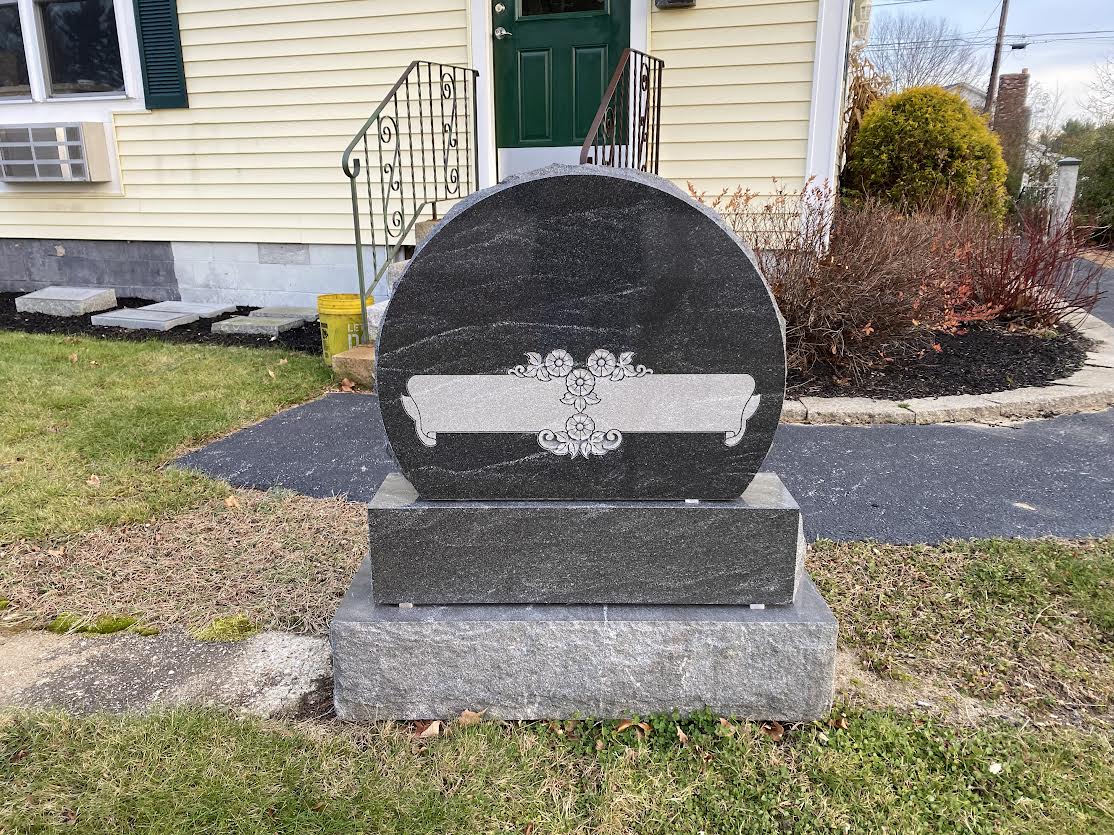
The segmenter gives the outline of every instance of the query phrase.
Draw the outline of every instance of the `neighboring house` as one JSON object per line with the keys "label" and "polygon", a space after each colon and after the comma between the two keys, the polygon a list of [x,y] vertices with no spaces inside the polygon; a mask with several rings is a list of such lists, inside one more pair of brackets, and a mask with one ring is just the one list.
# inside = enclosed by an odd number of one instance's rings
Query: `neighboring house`
{"label": "neighboring house", "polygon": [[833,179],[852,4],[861,27],[868,5],[858,0],[696,0],[688,7],[659,9],[653,0],[178,0],[31,0],[0,0],[0,261],[0,290],[22,290],[53,283],[115,285],[121,295],[262,304],[310,302],[317,293],[352,291],[356,286],[349,184],[339,167],[341,151],[412,60],[421,59],[476,68],[478,185],[551,161],[578,162],[585,114],[592,115],[623,48],[628,46],[664,59],[660,174],[710,193],[740,185],[769,193],[774,178],[793,189],[810,177]]}
{"label": "neighboring house", "polygon": [[967,102],[971,107],[980,112],[986,107],[986,90],[978,88],[966,82],[959,82],[944,86],[947,91],[957,94]]}

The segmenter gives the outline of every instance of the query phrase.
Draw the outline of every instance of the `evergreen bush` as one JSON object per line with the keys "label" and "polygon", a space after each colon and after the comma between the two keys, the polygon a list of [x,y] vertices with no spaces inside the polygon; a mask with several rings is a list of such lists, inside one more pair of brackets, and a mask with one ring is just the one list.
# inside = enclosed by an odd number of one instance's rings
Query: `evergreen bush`
{"label": "evergreen bush", "polygon": [[994,218],[1002,218],[1006,210],[1006,168],[999,141],[982,118],[962,98],[939,87],[917,87],[883,98],[870,107],[851,146],[843,179],[850,191],[884,201],[906,211],[938,208],[944,205],[983,209]]}

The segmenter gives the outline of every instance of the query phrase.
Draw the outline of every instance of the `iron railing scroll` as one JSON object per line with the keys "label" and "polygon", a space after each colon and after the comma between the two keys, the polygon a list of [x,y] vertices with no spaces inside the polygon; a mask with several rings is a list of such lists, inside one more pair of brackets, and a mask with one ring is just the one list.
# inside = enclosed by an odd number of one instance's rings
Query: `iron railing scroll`
{"label": "iron railing scroll", "polygon": [[664,60],[630,48],[624,49],[581,150],[580,163],[629,168],[655,173],[659,171],[661,115],[661,95]]}
{"label": "iron railing scroll", "polygon": [[[478,72],[474,69],[425,61],[412,62],[345,149],[341,166],[350,183],[360,293],[362,300],[364,342],[371,338],[366,305],[418,221],[438,218],[438,204],[461,199],[478,188],[478,164],[476,95]],[[371,270],[366,268],[370,252]]]}

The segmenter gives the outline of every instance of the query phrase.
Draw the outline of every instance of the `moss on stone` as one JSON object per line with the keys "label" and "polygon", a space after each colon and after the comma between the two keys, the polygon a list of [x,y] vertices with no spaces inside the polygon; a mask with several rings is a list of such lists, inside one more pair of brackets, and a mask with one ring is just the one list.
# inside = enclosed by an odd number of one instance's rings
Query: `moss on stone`
{"label": "moss on stone", "polygon": [[78,615],[73,613],[61,613],[52,620],[46,627],[47,631],[57,634],[64,634],[81,631],[83,630],[82,618]]}
{"label": "moss on stone", "polygon": [[157,636],[161,632],[158,628],[148,625],[139,624],[132,626],[131,631],[136,634],[145,637]]}
{"label": "moss on stone", "polygon": [[84,631],[91,633],[104,635],[113,634],[122,631],[131,627],[136,623],[136,618],[132,617],[116,615],[105,615],[100,617]]}
{"label": "moss on stone", "polygon": [[259,632],[259,628],[251,623],[249,619],[241,614],[231,616],[215,618],[207,625],[194,633],[194,637],[200,640],[218,642],[241,641]]}
{"label": "moss on stone", "polygon": [[4,598],[0,598],[0,611],[4,611],[9,607],[10,603],[9,599]]}

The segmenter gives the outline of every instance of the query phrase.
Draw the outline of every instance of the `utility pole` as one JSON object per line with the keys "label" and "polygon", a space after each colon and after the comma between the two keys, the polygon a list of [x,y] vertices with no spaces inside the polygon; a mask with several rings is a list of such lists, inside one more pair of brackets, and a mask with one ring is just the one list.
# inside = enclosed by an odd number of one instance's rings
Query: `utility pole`
{"label": "utility pole", "polygon": [[1008,14],[1009,0],[1001,0],[1001,12],[996,41],[995,50],[992,62],[989,84],[986,97],[986,101],[983,112],[992,115],[995,103],[1004,35]]}

